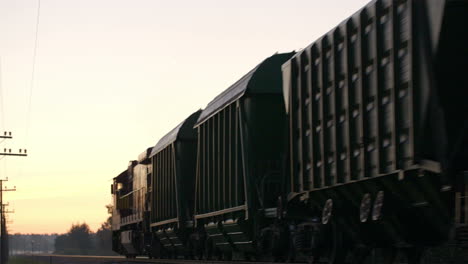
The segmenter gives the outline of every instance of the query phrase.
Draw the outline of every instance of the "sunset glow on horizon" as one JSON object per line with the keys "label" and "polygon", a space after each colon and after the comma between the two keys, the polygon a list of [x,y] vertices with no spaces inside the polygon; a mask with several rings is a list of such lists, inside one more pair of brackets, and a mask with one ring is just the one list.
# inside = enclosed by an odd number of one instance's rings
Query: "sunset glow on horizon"
{"label": "sunset glow on horizon", "polygon": [[64,233],[75,223],[87,223],[95,232],[108,216],[106,205],[111,203],[110,185],[113,178],[126,169],[129,161],[134,159],[148,147],[152,147],[166,133],[197,109],[204,108],[208,102],[265,58],[277,52],[288,52],[303,48],[338,24],[365,4],[368,0],[292,1],[216,1],[212,0],[192,1],[117,1],[103,0],[97,1],[41,0],[40,14],[34,82],[30,93],[38,0],[7,0],[0,3],[1,116],[0,132],[11,131],[14,139],[2,141],[0,148],[28,149],[28,157],[5,157],[0,160],[0,178],[8,178],[4,185],[17,188],[16,192],[4,193],[4,200],[15,213],[8,216],[10,233]]}

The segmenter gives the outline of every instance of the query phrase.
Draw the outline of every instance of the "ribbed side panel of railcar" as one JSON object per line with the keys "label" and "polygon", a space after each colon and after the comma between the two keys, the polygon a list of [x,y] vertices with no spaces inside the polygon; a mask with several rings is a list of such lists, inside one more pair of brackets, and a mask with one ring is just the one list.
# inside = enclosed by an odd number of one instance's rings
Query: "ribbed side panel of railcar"
{"label": "ribbed side panel of railcar", "polygon": [[232,103],[216,114],[198,127],[198,143],[197,182],[196,215],[200,216],[204,214],[217,212],[226,209],[232,209],[245,204],[244,181],[242,166],[242,155],[240,133],[239,111],[237,101]]}
{"label": "ribbed side panel of railcar", "polygon": [[153,180],[152,184],[153,206],[151,213],[151,222],[154,223],[171,220],[177,221],[177,201],[176,178],[176,156],[174,143],[170,144],[152,157],[153,167]]}
{"label": "ribbed side panel of railcar", "polygon": [[427,119],[428,102],[425,98],[431,96],[430,86],[419,81],[424,77],[420,73],[426,66],[418,60],[418,54],[425,54],[423,50],[415,51],[415,38],[422,37],[422,32],[415,32],[424,28],[420,18],[423,1],[401,0],[403,1],[379,0],[372,2],[319,39],[283,65],[283,76],[288,103],[290,134],[290,169],[292,192],[299,192],[313,190],[392,173],[410,168],[426,157],[421,157],[422,137],[418,137],[425,133],[421,124]]}

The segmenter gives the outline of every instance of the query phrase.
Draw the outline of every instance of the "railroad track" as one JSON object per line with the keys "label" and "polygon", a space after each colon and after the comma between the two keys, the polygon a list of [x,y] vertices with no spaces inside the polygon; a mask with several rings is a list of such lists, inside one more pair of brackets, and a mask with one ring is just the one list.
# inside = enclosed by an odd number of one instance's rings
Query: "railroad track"
{"label": "railroad track", "polygon": [[[232,261],[204,260],[165,259],[149,259],[144,257],[140,257],[135,259],[128,259],[121,256],[90,256],[68,255],[47,255],[23,255],[13,256],[12,259],[17,258],[27,260],[20,263],[37,264],[138,264],[149,264],[153,263],[166,264],[272,264],[272,262],[256,262],[236,260]],[[468,258],[461,255],[450,260],[446,258],[434,257],[425,258],[422,263],[427,264],[456,263],[468,263]],[[365,263],[382,264],[382,260],[373,260],[370,262]],[[394,263],[403,264],[408,264],[408,262],[403,260],[399,260]],[[297,264],[301,264],[298,261]]]}
{"label": "railroad track", "polygon": [[173,264],[227,264],[231,263],[240,264],[266,264],[271,262],[257,262],[235,261],[195,260],[173,259],[151,259],[145,258],[127,259],[123,257],[115,256],[82,256],[60,255],[23,255],[15,257],[28,260],[30,264],[126,264],[137,263],[141,264],[148,263]]}

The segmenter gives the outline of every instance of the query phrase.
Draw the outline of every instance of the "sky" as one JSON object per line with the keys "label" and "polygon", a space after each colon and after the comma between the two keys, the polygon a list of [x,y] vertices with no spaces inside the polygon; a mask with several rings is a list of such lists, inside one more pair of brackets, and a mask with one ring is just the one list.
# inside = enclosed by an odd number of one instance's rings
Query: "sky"
{"label": "sky", "polygon": [[205,107],[208,102],[264,59],[278,52],[288,52],[304,48],[366,4],[368,0],[235,0],[162,1],[158,0],[40,0],[35,63],[34,58],[38,0],[0,0],[0,131],[11,131],[14,138],[0,143],[0,150],[12,148],[12,152],[27,148],[29,157],[5,157],[0,160],[0,177],[9,189],[16,185],[16,192],[4,192],[4,201],[14,213],[8,214],[10,233],[64,233],[75,223],[86,222],[95,232],[108,216],[105,206],[111,202],[110,181],[126,168],[129,161],[134,159],[148,147],[154,146],[159,139],[194,111]]}

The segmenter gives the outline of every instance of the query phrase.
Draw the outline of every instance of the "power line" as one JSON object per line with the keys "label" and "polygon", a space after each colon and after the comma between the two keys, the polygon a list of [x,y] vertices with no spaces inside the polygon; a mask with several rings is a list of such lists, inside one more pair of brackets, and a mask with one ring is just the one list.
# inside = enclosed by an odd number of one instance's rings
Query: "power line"
{"label": "power line", "polygon": [[2,65],[1,56],[0,59],[0,111],[1,119],[2,131],[5,127],[5,121],[4,108],[3,91],[3,84]]}
{"label": "power line", "polygon": [[[3,70],[1,56],[0,59],[0,110],[1,120],[2,130],[6,129],[5,128],[5,118],[4,107],[3,88],[3,74],[2,72]],[[2,164],[4,175],[7,175],[7,166],[6,161],[3,161]],[[7,138],[2,138],[2,140],[0,142],[1,145],[6,139]],[[6,156],[0,156],[0,160],[1,160]]]}
{"label": "power line", "polygon": [[[26,121],[25,137],[26,145],[28,145],[29,137],[29,132],[31,120],[32,104],[32,97],[36,71],[36,65],[37,49],[39,26],[40,18],[41,0],[38,0],[37,14],[36,19],[36,27],[34,45],[32,63],[32,68],[30,84],[29,97],[27,108]],[[22,170],[24,166],[23,162],[18,169],[18,174],[22,176]]]}
{"label": "power line", "polygon": [[34,84],[35,76],[36,65],[37,49],[38,37],[39,27],[40,15],[41,1],[39,0],[38,1],[37,15],[36,22],[36,26],[35,37],[33,54],[32,67],[29,98],[28,105],[27,113],[26,128],[26,140],[28,140],[28,136],[29,132],[30,122],[32,103],[32,97]]}

